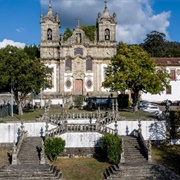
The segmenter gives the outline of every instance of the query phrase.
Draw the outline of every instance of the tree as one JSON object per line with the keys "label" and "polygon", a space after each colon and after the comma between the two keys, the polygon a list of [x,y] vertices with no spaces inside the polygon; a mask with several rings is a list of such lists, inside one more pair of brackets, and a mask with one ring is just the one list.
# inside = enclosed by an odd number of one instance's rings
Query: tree
{"label": "tree", "polygon": [[25,52],[31,59],[40,58],[40,52],[37,46],[35,45],[31,46],[25,46],[24,49]]}
{"label": "tree", "polygon": [[84,31],[86,36],[92,41],[94,41],[94,34],[96,30],[96,27],[92,25],[93,26],[82,26],[82,27]]}
{"label": "tree", "polygon": [[72,30],[71,32],[70,28],[66,28],[66,30],[65,30],[63,38],[65,42],[69,37],[73,36],[72,35]]}
{"label": "tree", "polygon": [[165,38],[165,34],[160,32],[154,31],[152,31],[152,32],[146,35],[147,36],[146,39],[145,39],[143,44],[141,44],[141,47],[145,50],[153,57],[165,57],[166,52],[166,48],[165,43],[166,42],[164,38]]}
{"label": "tree", "polygon": [[44,143],[45,148],[45,152],[46,154],[49,158],[49,159],[53,161],[56,160],[58,155],[64,151],[65,143],[65,141],[61,138],[57,138],[58,137],[54,138],[47,138]]}
{"label": "tree", "polygon": [[120,157],[122,150],[122,143],[121,143],[122,141],[120,137],[115,135],[107,134],[106,134],[101,138],[100,143],[101,141],[101,147],[105,156],[106,156],[111,163],[113,163],[118,164],[120,161]]}
{"label": "tree", "polygon": [[23,49],[20,49],[16,47],[11,46],[7,46],[7,47],[0,49],[0,81],[1,87],[0,89],[5,89],[10,92],[11,92],[11,88],[13,91],[14,97],[16,104],[17,102],[18,110],[18,114],[23,116],[22,105],[23,102],[29,94],[30,93],[34,90],[38,93],[42,87],[45,88],[51,87],[51,82],[50,78],[52,71],[53,70],[49,68],[39,61],[37,58],[31,59]]}
{"label": "tree", "polygon": [[146,93],[148,92],[154,94],[155,94],[159,93],[163,91],[166,86],[167,88],[169,81],[169,75],[164,68],[160,68],[157,72],[155,62],[145,50],[136,45],[128,47],[126,44],[122,43],[121,42],[118,46],[117,54],[113,56],[111,60],[111,64],[108,67],[106,73],[105,80],[102,85],[106,88],[111,88],[111,90],[116,91],[122,91],[129,90],[134,93],[133,97],[133,101],[134,111],[138,111],[136,106],[137,102],[139,99],[139,95],[140,91],[142,91]]}

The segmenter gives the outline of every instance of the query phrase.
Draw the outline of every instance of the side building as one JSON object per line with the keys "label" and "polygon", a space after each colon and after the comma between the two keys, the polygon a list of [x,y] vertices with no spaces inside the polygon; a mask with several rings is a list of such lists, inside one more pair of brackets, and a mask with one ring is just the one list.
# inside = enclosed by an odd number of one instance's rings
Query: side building
{"label": "side building", "polygon": [[172,101],[179,100],[180,102],[180,58],[174,58],[170,57],[168,58],[154,58],[155,61],[157,65],[157,69],[160,67],[164,67],[170,75],[170,82],[169,87],[164,90],[161,94],[157,94],[143,93],[141,95],[141,99],[150,101],[155,102],[160,102],[167,99]]}
{"label": "side building", "polygon": [[112,56],[116,54],[116,49],[117,45],[116,38],[116,15],[114,12],[112,16],[109,13],[107,5],[105,5],[104,11],[102,15],[98,12],[96,23],[96,29],[94,33],[94,40],[92,41],[87,37],[84,30],[79,24],[74,28],[72,32],[72,36],[65,41],[63,35],[59,35],[60,33],[60,26],[61,26],[59,13],[53,14],[53,10],[50,4],[47,15],[41,14],[40,25],[41,23],[41,31],[40,54],[40,58],[43,63],[53,69],[52,80],[52,88],[43,90],[42,97],[47,99],[62,98],[63,96],[80,95],[86,96],[87,94],[90,96],[107,96],[111,93],[102,87],[102,83],[104,80],[104,74]]}

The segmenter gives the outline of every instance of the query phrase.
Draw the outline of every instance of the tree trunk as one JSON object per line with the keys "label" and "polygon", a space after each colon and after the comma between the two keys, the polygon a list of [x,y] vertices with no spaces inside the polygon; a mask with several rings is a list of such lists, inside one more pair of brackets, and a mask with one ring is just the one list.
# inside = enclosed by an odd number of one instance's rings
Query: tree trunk
{"label": "tree trunk", "polygon": [[23,101],[18,101],[17,106],[18,104],[18,115],[23,115],[22,102]]}
{"label": "tree trunk", "polygon": [[17,104],[18,108],[18,115],[23,115],[22,102],[21,97],[20,99],[18,91],[14,91],[14,98]]}
{"label": "tree trunk", "polygon": [[139,99],[139,91],[134,90],[133,104],[133,112],[138,112],[138,107],[137,103]]}

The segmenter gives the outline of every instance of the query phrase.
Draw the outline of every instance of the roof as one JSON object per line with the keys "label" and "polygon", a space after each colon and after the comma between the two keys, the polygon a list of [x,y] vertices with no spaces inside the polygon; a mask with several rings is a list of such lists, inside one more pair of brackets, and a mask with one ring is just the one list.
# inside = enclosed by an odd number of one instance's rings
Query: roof
{"label": "roof", "polygon": [[176,58],[170,57],[164,57],[162,58],[153,58],[158,66],[180,66],[180,57]]}

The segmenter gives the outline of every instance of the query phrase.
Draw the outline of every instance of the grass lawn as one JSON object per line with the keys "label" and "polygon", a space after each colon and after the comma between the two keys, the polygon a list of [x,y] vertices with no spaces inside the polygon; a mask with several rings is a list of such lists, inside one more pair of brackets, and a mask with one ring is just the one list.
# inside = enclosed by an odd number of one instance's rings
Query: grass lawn
{"label": "grass lawn", "polygon": [[180,175],[180,145],[171,145],[167,146],[163,145],[158,145],[160,146],[153,146],[152,148],[152,152],[153,162],[155,162],[163,165],[167,167],[176,173]]}
{"label": "grass lawn", "polygon": [[[33,110],[26,112],[21,116],[14,113],[14,115],[13,117],[9,116],[3,117],[5,118],[0,118],[0,122],[17,121],[22,121],[20,120],[27,121],[35,121],[36,117],[37,117],[43,114],[44,113],[44,109],[37,109],[35,110],[33,112]],[[139,111],[134,113],[131,109],[124,109],[119,111],[120,115],[121,116],[125,117],[127,120],[130,119],[143,119],[141,120],[149,119],[153,119],[154,117],[150,114],[146,112],[144,112],[140,110]],[[91,111],[83,110],[79,110],[75,108],[73,109],[65,109],[66,112],[75,113],[86,113],[84,112],[91,113],[97,113],[97,110]],[[61,114],[63,110],[63,109],[58,106],[52,106],[50,109],[49,113],[52,114]],[[99,112],[112,112],[112,110],[102,110]]]}
{"label": "grass lawn", "polygon": [[34,121],[36,118],[37,117],[41,115],[42,113],[43,115],[44,110],[41,109],[37,109],[37,110],[25,112],[24,113],[21,117],[21,115],[18,115],[14,113],[14,115],[12,118],[11,116],[7,116],[3,118],[1,118],[1,121],[6,121],[4,122],[13,121],[22,121],[20,120],[27,121]]}
{"label": "grass lawn", "polygon": [[58,160],[57,161],[52,163],[54,165],[58,167],[63,173],[63,179],[70,180],[99,180],[103,178],[103,173],[104,173],[106,168],[110,166],[110,164],[106,162],[92,158],[80,157],[82,158],[58,158]]}

